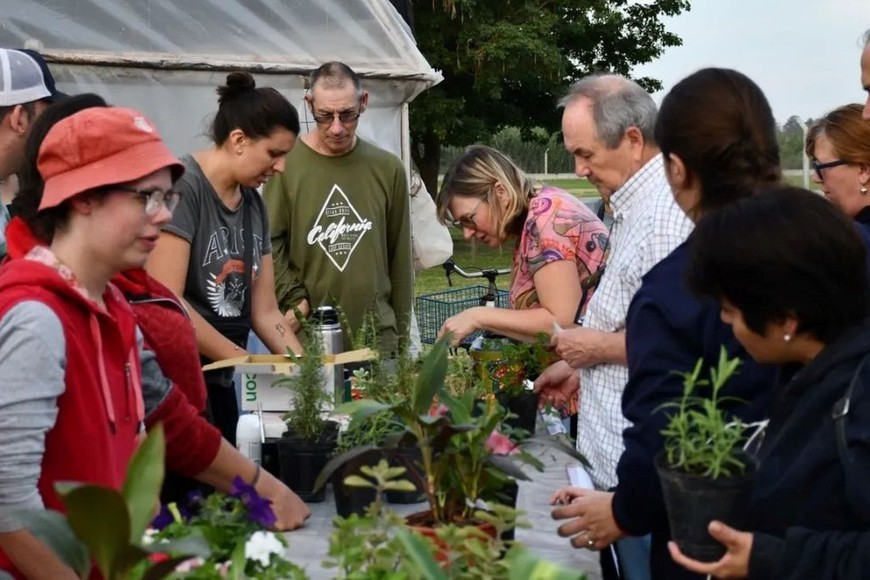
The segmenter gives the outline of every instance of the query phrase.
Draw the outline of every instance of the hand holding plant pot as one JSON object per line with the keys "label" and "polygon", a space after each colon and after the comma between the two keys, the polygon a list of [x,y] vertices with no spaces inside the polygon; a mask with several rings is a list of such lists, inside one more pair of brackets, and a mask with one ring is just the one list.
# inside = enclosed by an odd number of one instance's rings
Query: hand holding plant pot
{"label": "hand holding plant pot", "polygon": [[[699,360],[693,371],[684,373],[684,392],[680,401],[667,405],[676,409],[662,433],[665,438],[664,451],[655,459],[668,512],[671,534],[683,553],[691,558],[707,562],[717,560],[725,553],[725,547],[710,536],[706,527],[713,519],[740,527],[747,508],[756,463],[743,451],[744,425],[738,421],[730,419],[718,406],[722,401],[720,391],[742,362],[736,358],[730,360],[722,347],[717,367],[710,370],[710,380],[701,378],[703,360]],[[710,397],[699,396],[698,389],[709,386]]]}

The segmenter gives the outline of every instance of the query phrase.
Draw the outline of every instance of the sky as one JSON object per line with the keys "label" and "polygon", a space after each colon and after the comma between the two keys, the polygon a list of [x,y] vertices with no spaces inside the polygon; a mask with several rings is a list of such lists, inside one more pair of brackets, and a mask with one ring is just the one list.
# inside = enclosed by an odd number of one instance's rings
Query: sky
{"label": "sky", "polygon": [[683,46],[669,48],[657,61],[634,69],[632,76],[649,76],[662,80],[665,91],[653,95],[658,104],[669,87],[698,69],[710,66],[733,68],[752,78],[765,93],[780,124],[794,114],[805,119],[817,118],[835,107],[852,102],[863,102],[867,95],[861,89],[859,64],[862,34],[870,27],[870,0],[692,0],[690,11],[664,21],[667,28],[682,38]]}

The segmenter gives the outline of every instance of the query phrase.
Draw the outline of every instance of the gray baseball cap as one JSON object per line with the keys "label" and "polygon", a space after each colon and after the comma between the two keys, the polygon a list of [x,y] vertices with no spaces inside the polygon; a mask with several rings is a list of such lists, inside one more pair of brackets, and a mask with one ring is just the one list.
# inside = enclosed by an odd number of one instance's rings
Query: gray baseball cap
{"label": "gray baseball cap", "polygon": [[22,51],[9,49],[0,49],[0,107],[5,107],[19,105],[44,99],[49,99],[53,96],[44,75],[42,67],[32,56]]}

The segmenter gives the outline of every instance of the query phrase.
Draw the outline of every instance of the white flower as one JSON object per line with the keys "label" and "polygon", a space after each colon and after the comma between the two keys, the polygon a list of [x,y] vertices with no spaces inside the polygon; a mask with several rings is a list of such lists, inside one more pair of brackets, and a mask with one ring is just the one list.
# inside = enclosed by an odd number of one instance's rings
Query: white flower
{"label": "white flower", "polygon": [[150,545],[154,543],[154,537],[159,533],[157,529],[151,528],[147,528],[144,533],[142,539],[141,543],[145,546]]}
{"label": "white flower", "polygon": [[191,558],[182,562],[177,566],[176,565],[175,571],[181,573],[185,572],[189,572],[197,568],[198,568],[204,564],[204,559],[200,557],[194,557],[196,558]]}
{"label": "white flower", "polygon": [[273,532],[257,531],[250,537],[245,546],[245,558],[248,560],[254,560],[260,563],[264,567],[269,565],[271,554],[282,555],[285,547]]}

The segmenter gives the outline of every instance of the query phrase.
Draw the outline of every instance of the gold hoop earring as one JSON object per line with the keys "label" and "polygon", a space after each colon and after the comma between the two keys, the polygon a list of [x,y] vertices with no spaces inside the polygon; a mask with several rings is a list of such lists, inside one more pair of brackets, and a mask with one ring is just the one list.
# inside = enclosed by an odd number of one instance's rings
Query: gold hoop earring
{"label": "gold hoop earring", "polygon": [[868,191],[868,187],[867,189],[866,185],[862,185],[859,191],[861,195],[867,195]]}

